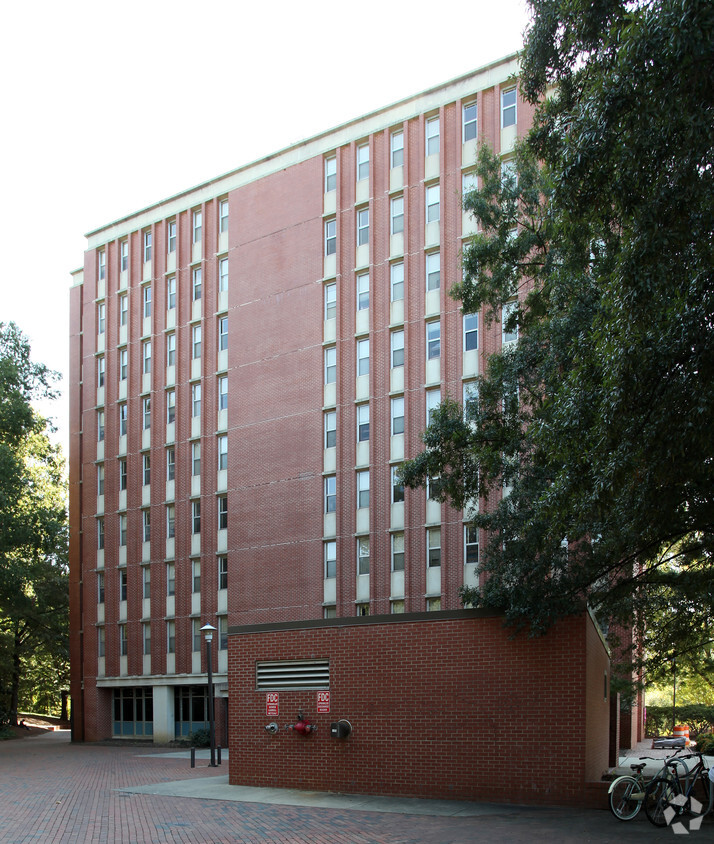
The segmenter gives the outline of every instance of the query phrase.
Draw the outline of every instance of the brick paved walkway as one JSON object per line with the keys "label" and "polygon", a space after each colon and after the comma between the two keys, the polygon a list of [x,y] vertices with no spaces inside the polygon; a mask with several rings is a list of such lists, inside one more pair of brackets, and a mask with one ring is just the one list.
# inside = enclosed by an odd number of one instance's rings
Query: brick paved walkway
{"label": "brick paved walkway", "polygon": [[[673,840],[672,830],[658,830],[639,819],[625,827],[605,812],[484,805],[482,815],[475,817],[442,817],[195,799],[124,792],[120,789],[157,783],[225,775],[225,768],[189,767],[188,760],[165,755],[161,748],[122,746],[71,745],[65,732],[0,743],[0,843],[5,844],[82,844],[86,842],[149,844],[168,842],[189,842],[193,844],[436,844],[470,844],[474,842],[618,842],[625,836],[631,841]],[[704,839],[712,833],[710,824],[700,832]]]}

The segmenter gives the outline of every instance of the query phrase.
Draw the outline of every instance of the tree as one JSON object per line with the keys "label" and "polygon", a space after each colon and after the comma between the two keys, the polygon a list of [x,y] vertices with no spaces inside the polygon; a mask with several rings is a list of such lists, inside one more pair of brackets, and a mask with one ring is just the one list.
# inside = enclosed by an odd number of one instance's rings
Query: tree
{"label": "tree", "polygon": [[63,461],[60,448],[52,444],[48,436],[48,422],[33,409],[32,401],[43,396],[51,396],[55,376],[45,366],[31,362],[29,345],[15,324],[0,324],[0,662],[3,680],[0,704],[9,711],[12,721],[16,722],[22,680],[28,676],[30,667],[43,662],[52,666],[51,673],[45,672],[38,688],[24,688],[29,700],[44,688],[51,688],[66,669],[68,658],[68,589],[66,493]]}
{"label": "tree", "polygon": [[503,319],[519,340],[491,357],[479,384],[479,398],[464,412],[454,401],[445,402],[424,436],[426,450],[405,466],[404,482],[413,487],[438,474],[442,498],[459,507],[478,495],[488,502],[474,520],[490,537],[483,556],[486,584],[482,590],[464,590],[464,600],[504,608],[509,621],[539,631],[588,603],[605,622],[637,628],[639,649],[631,655],[655,670],[676,655],[679,663],[714,639],[714,241],[714,5],[707,0],[598,0],[531,0],[533,15],[522,60],[521,93],[537,107],[533,128],[516,155],[516,176],[501,176],[499,160],[485,147],[479,153],[480,188],[465,199],[465,207],[479,219],[482,231],[464,251],[465,279],[451,290],[467,312],[483,311],[485,321]]}

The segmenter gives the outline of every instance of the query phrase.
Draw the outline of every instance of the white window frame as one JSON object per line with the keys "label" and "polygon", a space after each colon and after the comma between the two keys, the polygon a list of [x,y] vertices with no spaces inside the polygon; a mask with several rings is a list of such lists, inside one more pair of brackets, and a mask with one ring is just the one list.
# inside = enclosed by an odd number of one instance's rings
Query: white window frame
{"label": "white window frame", "polygon": [[403,301],[404,297],[405,278],[404,265],[403,260],[390,264],[390,302]]}
{"label": "white window frame", "polygon": [[122,381],[127,380],[128,376],[128,350],[125,346],[119,349],[119,380]]}
{"label": "white window frame", "polygon": [[369,338],[365,338],[357,340],[357,375],[360,376],[369,374],[370,367],[369,352]]}
{"label": "white window frame", "polygon": [[464,352],[478,349],[478,313],[473,313],[469,314],[463,313],[463,350]]}
{"label": "white window frame", "polygon": [[326,475],[323,480],[324,506],[324,512],[329,513],[336,512],[336,475]]}
{"label": "white window frame", "polygon": [[[167,533],[167,538],[175,538],[175,504],[167,504],[166,507]],[[173,594],[173,592],[169,592],[168,595]],[[167,565],[173,565],[172,563]]]}
{"label": "white window frame", "polygon": [[152,234],[150,230],[148,230],[143,232],[143,260],[145,264],[151,261],[152,251]]}
{"label": "white window frame", "polygon": [[427,223],[440,221],[440,185],[438,184],[427,185],[425,191],[426,215],[426,219]]}
{"label": "white window frame", "polygon": [[442,548],[441,541],[441,527],[431,527],[427,529],[427,568],[441,567]]}
{"label": "white window frame", "polygon": [[439,116],[434,116],[425,120],[425,148],[426,156],[437,154],[440,152],[440,121]]}
{"label": "white window frame", "polygon": [[398,234],[404,232],[404,198],[402,194],[401,196],[392,197],[390,205],[390,230],[392,235]]}
{"label": "white window frame", "polygon": [[144,374],[151,374],[152,354],[152,345],[150,339],[142,342],[142,366]]}
{"label": "white window frame", "polygon": [[166,416],[167,424],[171,424],[175,421],[176,405],[176,396],[174,388],[166,391],[167,400],[166,401],[167,414]]}
{"label": "white window frame", "polygon": [[149,486],[151,482],[151,458],[150,451],[142,454],[142,478],[143,486]]}
{"label": "white window frame", "polygon": [[119,430],[120,436],[124,436],[127,434],[128,422],[128,416],[127,403],[122,401],[119,405]]}
{"label": "white window frame", "polygon": [[[357,537],[357,575],[366,575],[370,574],[370,539],[368,535],[363,537]],[[360,614],[368,614],[368,609],[367,612]],[[358,607],[358,615],[359,611],[359,604]]]}
{"label": "white window frame", "polygon": [[218,498],[218,530],[226,530],[228,526],[228,495],[220,495]]}
{"label": "white window frame", "polygon": [[176,466],[175,447],[171,446],[166,449],[166,476],[167,482],[175,481],[175,470]]}
{"label": "white window frame", "polygon": [[405,362],[405,337],[403,329],[397,329],[391,332],[390,339],[390,358],[391,368],[403,367]]}
{"label": "white window frame", "polygon": [[337,286],[335,282],[331,282],[324,285],[324,319],[325,321],[336,318],[336,302]]}
{"label": "white window frame", "polygon": [[335,540],[328,540],[323,543],[323,552],[324,568],[323,573],[324,579],[336,578],[336,571],[337,559],[336,546],[337,544]]}
{"label": "white window frame", "polygon": [[219,292],[225,292],[228,290],[229,282],[229,262],[228,258],[221,258],[219,261],[219,265],[218,288]]}
{"label": "white window frame", "polygon": [[201,243],[202,237],[202,210],[197,209],[192,212],[192,243],[195,244]]}
{"label": "white window frame", "polygon": [[104,302],[100,302],[97,306],[97,331],[98,335],[104,335],[106,328],[106,306]]}
{"label": "white window frame", "polygon": [[167,223],[167,253],[170,254],[176,252],[177,238],[177,224],[176,220],[169,220]]}
{"label": "white window frame", "polygon": [[192,269],[192,301],[199,301],[202,297],[202,267],[199,266]]}
{"label": "white window frame", "polygon": [[501,107],[501,128],[505,128],[517,124],[517,90],[515,86],[501,91],[500,97]]}
{"label": "white window frame", "polygon": [[201,382],[196,382],[191,385],[191,413],[192,417],[200,417],[201,413],[202,392],[201,387]]}
{"label": "white window frame", "polygon": [[129,253],[129,247],[128,240],[124,239],[125,240],[120,241],[120,249],[119,247],[120,257],[119,259],[120,263],[120,272],[124,272],[128,269]]}
{"label": "white window frame", "polygon": [[337,166],[336,157],[335,155],[324,158],[324,192],[328,193],[336,190],[337,180]]}
{"label": "white window frame", "polygon": [[431,320],[426,322],[426,334],[427,360],[439,359],[441,355],[441,325],[440,320]]}
{"label": "white window frame", "polygon": [[392,169],[403,166],[404,160],[404,134],[403,130],[392,131],[390,138],[390,164]]}
{"label": "white window frame", "polygon": [[391,572],[405,571],[405,536],[403,532],[399,532],[391,534]]}
{"label": "white window frame", "polygon": [[404,396],[396,396],[391,398],[390,403],[391,433],[392,436],[405,433],[405,403]]}
{"label": "white window frame", "polygon": [[336,254],[336,219],[333,218],[325,221],[324,228],[325,256]]}
{"label": "white window frame", "polygon": [[166,336],[166,352],[167,366],[175,366],[176,360],[176,336],[175,332],[169,332]]}
{"label": "white window frame", "polygon": [[[478,565],[480,548],[479,547],[479,529],[473,525],[465,524],[464,527],[464,564],[474,564]],[[473,549],[475,546],[475,559],[469,559],[470,555],[473,555]],[[475,531],[475,541],[473,537]]]}
{"label": "white window frame", "polygon": [[476,140],[478,135],[478,106],[477,101],[473,100],[462,105],[462,144],[472,140]]}
{"label": "white window frame", "polygon": [[401,467],[397,465],[393,465],[391,468],[391,499],[392,503],[397,503],[404,502],[405,493],[404,484],[400,481],[399,474]]}
{"label": "white window frame", "polygon": [[435,389],[430,389],[425,391],[426,426],[429,426],[434,410],[441,404],[441,391],[439,387]]}
{"label": "white window frame", "polygon": [[219,234],[228,233],[229,223],[229,203],[228,199],[223,199],[219,201]]}
{"label": "white window frame", "polygon": [[370,502],[370,474],[369,470],[359,470],[356,474],[357,506],[359,510],[369,508]]}
{"label": "white window frame", "polygon": [[98,280],[103,280],[106,276],[106,254],[104,249],[98,251],[97,255],[98,269],[97,276],[98,274]]}
{"label": "white window frame", "polygon": [[191,444],[191,473],[193,477],[199,477],[201,473],[201,441],[193,441]]}
{"label": "white window frame", "polygon": [[337,365],[336,360],[336,346],[327,346],[324,351],[324,374],[325,384],[330,384],[336,382]]}
{"label": "white window frame", "polygon": [[364,403],[356,405],[357,433],[357,442],[368,442],[370,437],[370,408],[369,403]]}
{"label": "white window frame", "polygon": [[191,499],[191,533],[198,536],[201,532],[201,499]]}
{"label": "white window frame", "polygon": [[226,351],[228,348],[228,316],[218,316],[218,351]]}
{"label": "white window frame", "polygon": [[368,143],[357,145],[356,152],[356,180],[361,181],[369,178],[370,151]]}
{"label": "white window frame", "polygon": [[120,326],[126,326],[128,322],[128,294],[124,293],[119,295],[119,322]]}
{"label": "white window frame", "polygon": [[224,375],[218,377],[218,411],[227,410],[228,406],[228,377]]}
{"label": "white window frame", "polygon": [[150,283],[142,287],[142,309],[144,318],[150,318],[152,313],[152,288]]}
{"label": "white window frame", "polygon": [[218,436],[217,441],[217,449],[218,471],[227,470],[228,469],[228,439],[227,435],[223,434]]}
{"label": "white window frame", "polygon": [[331,410],[324,413],[324,448],[327,449],[336,447],[337,430],[336,425],[336,410]]}
{"label": "white window frame", "polygon": [[369,308],[370,300],[370,276],[368,272],[357,274],[356,279],[357,310],[365,310]]}
{"label": "white window frame", "polygon": [[202,326],[200,324],[192,326],[192,359],[197,360],[201,358],[202,348]]}
{"label": "white window frame", "polygon": [[172,275],[167,277],[167,310],[172,310],[176,308],[176,276]]}
{"label": "white window frame", "polygon": [[369,244],[369,210],[368,206],[363,208],[357,209],[357,245],[360,246]]}
{"label": "white window frame", "polygon": [[440,289],[440,280],[441,270],[440,251],[426,252],[425,261],[425,265],[426,287],[427,291]]}
{"label": "white window frame", "polygon": [[502,332],[502,345],[507,345],[518,341],[518,327],[516,324],[515,332],[506,332],[505,325],[511,315],[518,307],[518,302],[512,301],[504,304],[502,308],[501,322]]}

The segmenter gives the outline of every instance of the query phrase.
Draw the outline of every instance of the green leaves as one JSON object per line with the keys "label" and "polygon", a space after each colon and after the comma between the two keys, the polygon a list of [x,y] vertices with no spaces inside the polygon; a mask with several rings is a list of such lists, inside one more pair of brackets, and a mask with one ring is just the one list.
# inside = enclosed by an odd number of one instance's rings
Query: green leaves
{"label": "green leaves", "polygon": [[[516,154],[517,182],[502,180],[500,160],[484,147],[478,153],[479,190],[466,197],[465,206],[480,221],[480,233],[464,251],[465,279],[451,290],[468,313],[481,310],[487,326],[511,308],[506,329],[518,329],[518,341],[490,358],[479,384],[479,403],[470,425],[459,428],[460,408],[450,404],[426,432],[427,451],[404,468],[409,486],[440,469],[448,498],[457,506],[479,494],[488,503],[474,519],[489,537],[483,558],[488,583],[473,600],[505,608],[510,621],[539,630],[588,602],[602,618],[640,628],[645,656],[653,668],[675,650],[692,653],[695,643],[712,637],[714,578],[711,553],[714,518],[714,119],[714,4],[700,0],[657,0],[644,4],[582,0],[532,0],[534,18],[523,57],[522,93],[538,106],[533,130]],[[659,619],[651,628],[641,623],[646,617]]]}

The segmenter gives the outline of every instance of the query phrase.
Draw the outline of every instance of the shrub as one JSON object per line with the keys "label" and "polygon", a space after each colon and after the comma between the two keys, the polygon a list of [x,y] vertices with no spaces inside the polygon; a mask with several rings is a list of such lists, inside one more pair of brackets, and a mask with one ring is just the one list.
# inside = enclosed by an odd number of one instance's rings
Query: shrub
{"label": "shrub", "polygon": [[208,728],[201,728],[190,734],[189,739],[190,744],[196,747],[210,747],[210,732]]}
{"label": "shrub", "polygon": [[[696,704],[675,707],[676,724],[688,725],[690,729],[690,738],[696,739],[700,733],[714,729],[714,707]],[[664,735],[670,734],[672,730],[672,707],[664,706],[648,706],[646,712],[646,722],[645,727],[647,736]]]}
{"label": "shrub", "polygon": [[707,755],[714,755],[714,733],[700,734],[697,739],[697,750]]}

